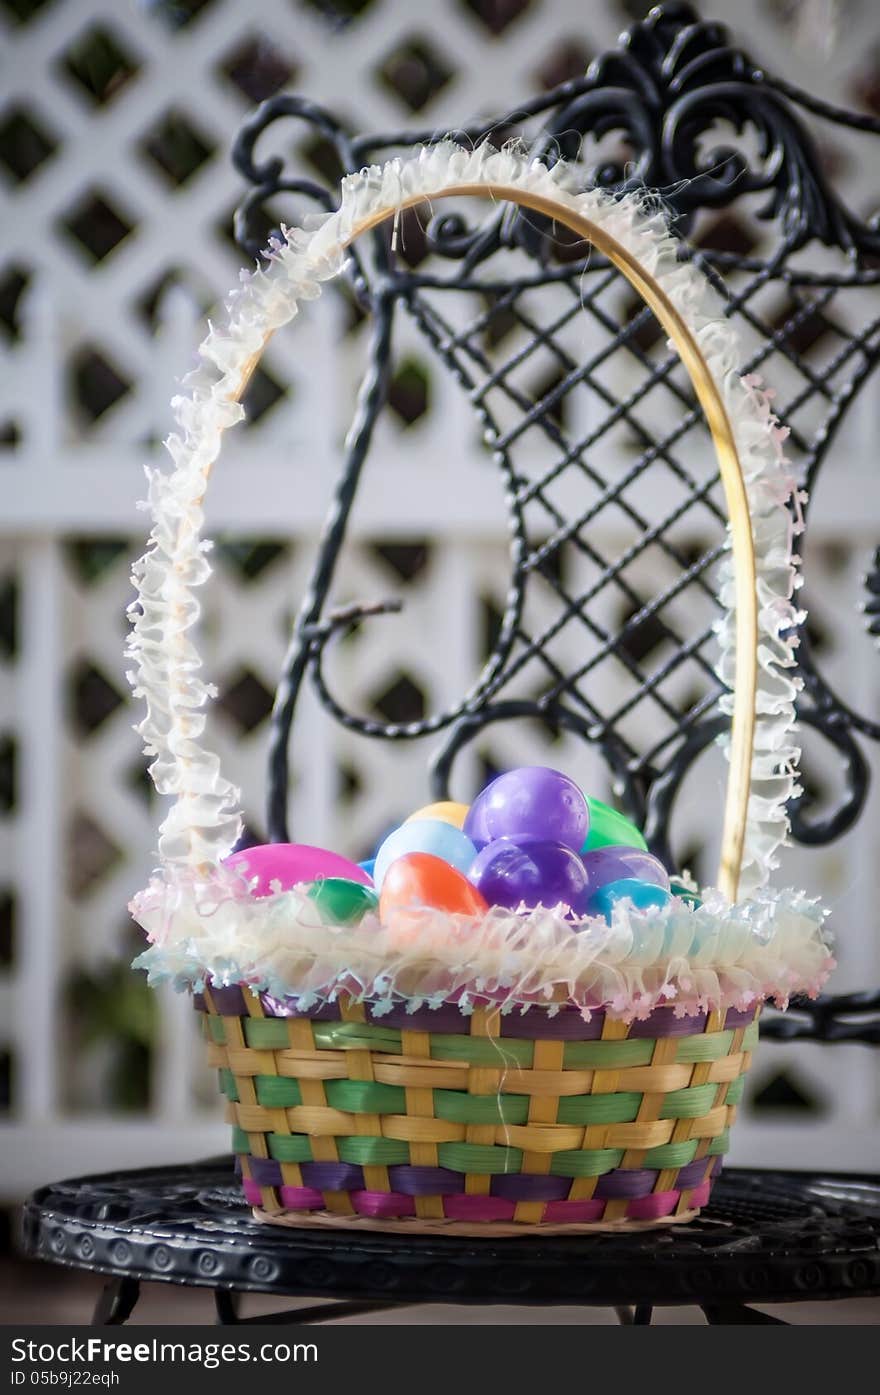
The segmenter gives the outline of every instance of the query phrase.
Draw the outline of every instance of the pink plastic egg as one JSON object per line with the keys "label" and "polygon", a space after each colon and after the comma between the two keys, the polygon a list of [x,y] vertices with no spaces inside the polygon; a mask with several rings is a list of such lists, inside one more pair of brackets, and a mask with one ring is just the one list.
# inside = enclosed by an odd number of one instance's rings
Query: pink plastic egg
{"label": "pink plastic egg", "polygon": [[258,898],[273,894],[272,882],[279,882],[282,892],[302,883],[311,883],[324,878],[343,878],[368,886],[372,885],[369,875],[358,865],[337,853],[314,846],[290,843],[278,843],[249,847],[233,854],[225,860],[225,866],[237,870],[251,882],[256,880],[251,893]]}

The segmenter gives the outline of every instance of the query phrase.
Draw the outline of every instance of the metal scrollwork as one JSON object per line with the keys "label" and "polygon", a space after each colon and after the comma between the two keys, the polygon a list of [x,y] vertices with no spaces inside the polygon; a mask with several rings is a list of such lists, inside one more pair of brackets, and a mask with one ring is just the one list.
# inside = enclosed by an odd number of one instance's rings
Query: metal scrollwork
{"label": "metal scrollwork", "polygon": [[[446,790],[456,754],[492,722],[531,717],[576,734],[601,750],[628,811],[644,823],[654,850],[671,862],[668,831],[676,796],[689,768],[720,730],[716,704],[720,689],[708,657],[711,632],[686,637],[670,622],[663,604],[687,584],[713,596],[709,573],[721,546],[694,561],[673,542],[674,513],[659,521],[644,517],[625,490],[658,460],[711,512],[711,484],[691,478],[676,445],[700,417],[695,402],[674,377],[672,358],[649,359],[640,338],[651,316],[643,307],[625,325],[611,322],[601,297],[615,271],[596,255],[562,254],[553,227],[516,206],[501,206],[473,223],[457,210],[435,214],[425,224],[430,270],[405,265],[382,228],[351,250],[344,274],[372,325],[368,359],[322,543],[289,646],[274,708],[270,755],[269,829],[272,839],[287,838],[288,738],[302,684],[309,677],[331,717],[365,736],[402,740],[444,731],[431,776],[438,794]],[[880,284],[880,230],[847,208],[827,181],[805,117],[877,135],[880,121],[840,111],[764,72],[732,43],[723,25],[701,21],[687,4],[670,3],[652,11],[582,75],[490,122],[475,123],[451,134],[471,144],[517,128],[536,157],[571,161],[586,187],[656,190],[680,234],[698,234],[706,210],[732,209],[745,195],[767,194],[759,213],[770,245],[749,255],[682,241],[682,257],[692,257],[721,287],[729,314],[744,321],[760,340],[744,371],[757,372],[772,354],[783,354],[801,385],[790,401],[776,404],[812,490],[842,419],[880,360],[880,312],[852,330],[833,317],[835,297]],[[334,612],[330,592],[351,509],[388,389],[393,322],[400,312],[409,315],[439,364],[468,396],[506,491],[511,574],[503,619],[479,677],[458,701],[415,722],[386,722],[353,712],[332,692],[322,664],[334,636],[348,625],[394,608],[387,603]],[[263,104],[243,123],[233,161],[250,187],[237,212],[236,237],[255,256],[282,206],[292,218],[335,206],[334,188],[260,152],[277,122],[300,122],[332,151],[340,175],[440,135],[428,129],[354,135],[330,112],[303,98],[283,94]],[[589,684],[592,662],[573,674],[554,668],[550,641],[574,617],[604,655],[630,672],[635,692],[661,701],[661,686],[676,658],[648,678],[634,656],[634,642],[648,625],[700,668],[706,694],[685,714],[668,709],[669,734],[649,751],[636,751],[623,734],[629,704],[612,713],[600,711]],[[880,725],[847,704],[823,675],[804,633],[798,659],[805,687],[801,721],[835,746],[844,770],[844,791],[835,809],[817,816],[804,795],[791,806],[793,835],[802,844],[826,843],[853,825],[864,805],[869,769],[857,737],[880,740]],[[586,525],[612,500],[678,570],[679,580],[662,596],[646,603],[628,583],[626,569],[639,548],[609,564],[593,546]],[[552,355],[561,375],[536,404],[496,371],[484,347],[483,330],[497,312],[508,313]],[[534,287],[569,286],[609,340],[594,362],[573,362],[559,337],[529,320],[525,297]],[[499,386],[525,425],[540,432],[555,455],[554,467],[538,480],[526,478],[517,465],[518,428],[503,433],[487,402],[487,385]],[[561,427],[557,408],[572,384],[587,382],[606,410],[605,422],[578,442]],[[640,455],[612,484],[591,463],[590,449],[610,424],[621,423],[634,435]],[[578,466],[599,499],[576,519],[561,515],[549,485],[569,466]],[[556,591],[557,617],[539,634],[526,633],[522,613],[527,586],[538,574]],[[647,430],[635,408],[659,382],[677,398],[678,420],[667,434]],[[647,375],[629,397],[610,394],[599,370],[612,349]],[[599,571],[598,583],[570,593],[553,570],[565,546]],[[442,310],[444,292],[473,292],[490,306],[461,333]],[[821,1008],[783,1033],[769,1018],[769,1034],[840,1036],[833,1009]],[[841,343],[820,375],[810,365],[804,339],[828,327]],[[594,603],[605,585],[631,609],[618,632],[606,631]],[[880,549],[866,579],[866,630],[880,635]],[[529,658],[542,661],[547,684],[538,696],[525,698],[510,686]],[[838,268],[818,273],[797,253],[814,242],[840,252]],[[760,297],[773,287],[787,300],[785,313],[769,321]],[[536,541],[527,510],[538,505],[550,542]],[[819,402],[823,410],[819,427],[802,425],[801,407]],[[514,278],[497,255],[512,247],[520,256]],[[741,274],[728,292],[718,278],[731,268]],[[847,1039],[872,1039],[858,1019]]]}

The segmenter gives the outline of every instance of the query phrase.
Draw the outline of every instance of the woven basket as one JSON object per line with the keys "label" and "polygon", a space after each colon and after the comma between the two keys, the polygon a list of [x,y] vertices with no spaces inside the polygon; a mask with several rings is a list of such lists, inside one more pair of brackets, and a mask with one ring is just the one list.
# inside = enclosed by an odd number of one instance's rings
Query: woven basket
{"label": "woven basket", "polygon": [[706,1203],[722,1160],[758,1032],[756,1009],[678,1018],[670,1007],[628,1024],[598,1012],[587,1022],[571,1008],[550,1017],[544,1009],[505,1015],[483,1007],[466,1016],[454,1005],[408,1013],[402,1008],[374,1017],[369,1006],[345,1000],[304,1015],[272,1016],[285,1006],[234,987],[214,988],[194,997],[225,1096],[246,1199],[268,1219],[290,1218],[291,1224],[359,1222],[366,1228],[435,1230],[494,1235],[527,1227],[567,1231],[687,1221]]}

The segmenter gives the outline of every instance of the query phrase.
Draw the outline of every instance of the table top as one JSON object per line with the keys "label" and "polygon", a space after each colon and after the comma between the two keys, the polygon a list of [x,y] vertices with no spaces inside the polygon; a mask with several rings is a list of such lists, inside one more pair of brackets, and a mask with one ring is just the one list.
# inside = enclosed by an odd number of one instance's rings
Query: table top
{"label": "table top", "polygon": [[880,1179],[863,1175],[728,1169],[718,1178],[709,1207],[693,1222],[648,1232],[491,1239],[280,1227],[258,1222],[242,1200],[230,1156],[195,1164],[146,1169],[63,1181],[36,1191],[24,1208],[24,1238],[28,1253],[54,1263],[115,1276],[245,1292],[418,1302],[618,1305],[636,1303],[658,1306],[701,1302],[774,1303],[815,1298],[846,1298],[880,1293]]}

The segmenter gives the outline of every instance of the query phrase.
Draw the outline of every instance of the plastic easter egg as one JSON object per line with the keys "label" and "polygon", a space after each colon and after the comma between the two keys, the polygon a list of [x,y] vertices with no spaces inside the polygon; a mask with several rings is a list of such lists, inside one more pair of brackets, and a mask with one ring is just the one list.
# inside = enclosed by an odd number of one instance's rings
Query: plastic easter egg
{"label": "plastic easter egg", "polygon": [[358,923],[367,912],[378,907],[378,896],[372,888],[346,878],[330,877],[315,882],[309,889],[307,894],[317,907],[324,924],[347,925]]}
{"label": "plastic easter egg", "polygon": [[582,847],[589,827],[589,816],[586,799],[576,784],[566,776],[546,767],[528,766],[511,770],[497,777],[475,798],[464,824],[464,831],[479,849],[501,838],[511,838],[517,841],[533,840],[561,843],[578,853]]}
{"label": "plastic easter egg", "polygon": [[383,882],[379,903],[380,918],[384,924],[393,912],[423,908],[428,908],[474,916],[483,914],[489,909],[486,900],[461,872],[441,859],[429,853],[416,851],[400,856],[390,866]]}
{"label": "plastic easter egg", "polygon": [[257,897],[264,897],[273,894],[272,882],[278,882],[283,892],[299,884],[313,882],[320,878],[342,878],[369,885],[369,879],[363,869],[343,856],[328,850],[308,845],[285,843],[251,846],[231,855],[223,864],[227,867],[237,869],[251,882],[256,881],[251,893]]}
{"label": "plastic easter egg", "polygon": [[619,846],[631,846],[647,851],[647,844],[642,834],[633,822],[617,810],[600,800],[587,795],[587,802],[589,813],[589,830],[581,851],[586,852],[610,845]]}
{"label": "plastic easter egg", "polygon": [[405,823],[391,833],[382,844],[377,853],[373,875],[375,886],[381,890],[386,875],[393,862],[409,853],[426,853],[442,860],[462,873],[466,873],[477,851],[470,839],[459,829],[438,819],[421,819]]}
{"label": "plastic easter egg", "polygon": [[369,878],[371,883],[373,882],[375,865],[376,858],[369,858],[358,863],[358,866],[366,873]]}
{"label": "plastic easter egg", "polygon": [[610,845],[582,854],[590,886],[595,889],[610,882],[633,879],[654,884],[668,891],[669,887],[668,874],[658,859],[648,852],[638,848],[616,845]]}
{"label": "plastic easter egg", "polygon": [[409,823],[419,820],[437,820],[449,824],[458,829],[462,829],[470,807],[465,804],[453,801],[440,801],[421,808],[409,815],[405,822]]}
{"label": "plastic easter egg", "polygon": [[590,897],[587,906],[587,915],[603,916],[610,924],[615,903],[627,898],[639,910],[667,905],[671,898],[669,892],[657,885],[633,878],[626,878],[607,883],[595,890]]}
{"label": "plastic easter egg", "polygon": [[695,908],[699,908],[703,904],[700,896],[678,878],[670,878],[670,891],[672,895],[685,902]]}
{"label": "plastic easter egg", "polygon": [[516,842],[512,839],[504,838],[489,843],[477,854],[468,876],[489,904],[516,910],[522,903],[528,907],[543,906],[548,909],[563,905],[576,914],[583,914],[589,894],[588,879],[581,859],[564,843],[545,841]]}

